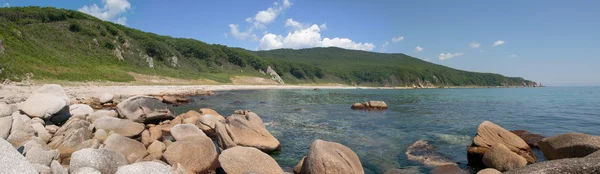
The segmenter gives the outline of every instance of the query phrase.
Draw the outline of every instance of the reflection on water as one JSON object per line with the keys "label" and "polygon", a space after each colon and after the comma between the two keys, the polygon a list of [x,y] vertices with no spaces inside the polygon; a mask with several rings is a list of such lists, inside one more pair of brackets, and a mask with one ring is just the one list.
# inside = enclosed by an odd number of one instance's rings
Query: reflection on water
{"label": "reflection on water", "polygon": [[[546,88],[490,89],[437,89],[415,90],[283,90],[237,91],[218,92],[216,96],[205,96],[194,98],[196,102],[174,108],[176,114],[203,107],[215,109],[224,116],[232,114],[234,110],[247,109],[259,114],[270,132],[281,142],[282,152],[273,156],[282,167],[294,167],[307,152],[310,145],[316,138],[342,143],[357,153],[367,173],[379,173],[399,168],[426,172],[431,169],[417,162],[407,160],[405,153],[409,145],[419,140],[426,140],[432,145],[438,148],[438,152],[465,167],[466,163],[466,148],[471,142],[478,124],[485,120],[489,120],[502,126],[507,129],[524,129],[547,136],[568,132],[581,132],[591,134],[600,134],[596,128],[600,125],[600,88],[590,87],[550,87]],[[382,100],[388,104],[389,109],[385,111],[356,111],[350,109],[351,104],[370,100]]]}

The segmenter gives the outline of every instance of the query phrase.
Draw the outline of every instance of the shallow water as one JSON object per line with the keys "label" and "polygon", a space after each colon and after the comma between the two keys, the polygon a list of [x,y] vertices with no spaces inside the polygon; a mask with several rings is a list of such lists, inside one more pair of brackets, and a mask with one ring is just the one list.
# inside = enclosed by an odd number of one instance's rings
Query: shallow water
{"label": "shallow water", "polygon": [[[466,147],[470,144],[478,126],[483,120],[489,120],[509,130],[523,129],[546,136],[569,132],[577,132],[600,135],[600,87],[548,87],[544,88],[502,88],[480,89],[426,89],[404,90],[368,90],[364,89],[342,90],[275,90],[229,91],[218,92],[216,96],[204,96],[194,97],[194,102],[173,108],[176,114],[203,107],[211,108],[226,116],[238,109],[247,109],[256,113],[261,117],[267,128],[281,143],[282,152],[272,155],[282,167],[294,167],[301,158],[307,154],[310,144],[316,139],[338,142],[347,146],[357,153],[367,173],[382,173],[389,169],[400,168],[417,169],[424,173],[431,169],[417,162],[407,160],[405,153],[408,146],[419,140],[427,140],[432,145],[436,146],[441,154],[465,167],[467,162],[466,157]],[[354,102],[363,102],[370,100],[382,100],[388,104],[389,109],[385,111],[354,111],[349,108]]]}

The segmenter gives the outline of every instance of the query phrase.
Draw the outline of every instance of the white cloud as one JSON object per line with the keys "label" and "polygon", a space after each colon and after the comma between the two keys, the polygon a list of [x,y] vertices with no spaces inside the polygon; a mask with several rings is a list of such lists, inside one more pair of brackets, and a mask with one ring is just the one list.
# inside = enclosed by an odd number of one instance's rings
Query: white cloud
{"label": "white cloud", "polygon": [[252,33],[252,29],[249,30],[244,32],[239,31],[238,27],[240,27],[236,24],[229,24],[231,36],[232,36],[237,39],[241,40],[245,40],[245,39],[249,38],[252,40],[256,41],[257,39],[257,35]]}
{"label": "white cloud", "polygon": [[502,45],[506,42],[502,40],[497,40],[499,41],[494,42],[493,46],[492,44],[493,47],[497,46]]}
{"label": "white cloud", "polygon": [[439,59],[441,60],[445,60],[450,59],[454,57],[456,57],[464,55],[462,52],[458,52],[456,53],[442,53],[439,55]]}
{"label": "white cloud", "polygon": [[279,14],[291,6],[291,3],[287,0],[283,0],[283,5],[279,5],[279,3],[277,2],[273,3],[273,6],[268,8],[269,9],[259,11],[255,16],[255,18],[254,16],[255,26],[263,26],[270,23],[274,21]]}
{"label": "white cloud", "polygon": [[324,23],[319,26],[321,30],[326,30],[327,29],[327,25],[328,24]]}
{"label": "white cloud", "polygon": [[78,9],[78,11],[89,14],[103,20],[115,22],[124,25],[126,21],[126,17],[122,16],[124,14],[131,8],[131,4],[126,0],[101,0],[104,6],[101,8],[94,4],[90,6],[84,6]]}
{"label": "white cloud", "polygon": [[359,43],[355,42],[350,39],[346,38],[322,38],[320,33],[321,29],[318,25],[314,24],[307,28],[299,29],[288,33],[287,36],[278,35],[271,33],[265,34],[260,40],[259,49],[264,50],[276,49],[281,48],[292,48],[296,49],[300,48],[321,47],[337,47],[349,49],[371,51],[376,47],[371,43]]}
{"label": "white cloud", "polygon": [[251,18],[246,18],[245,21],[249,23],[252,23],[253,19]]}
{"label": "white cloud", "polygon": [[301,23],[292,19],[293,18],[288,18],[290,19],[287,19],[284,26],[286,27],[290,27],[294,29],[300,29],[304,28],[304,25]]}
{"label": "white cloud", "polygon": [[514,58],[518,56],[519,55],[513,54],[511,55],[509,55],[509,57]]}
{"label": "white cloud", "polygon": [[388,41],[385,41],[380,50],[382,52],[384,52],[386,47],[390,44],[389,43]]}
{"label": "white cloud", "polygon": [[396,43],[401,41],[405,39],[404,38],[403,36],[398,36],[400,37],[393,37],[392,40],[393,43]]}
{"label": "white cloud", "polygon": [[10,7],[10,4],[7,2],[3,4],[3,7]]}
{"label": "white cloud", "polygon": [[421,52],[425,49],[419,46],[417,46],[414,50],[414,52]]}
{"label": "white cloud", "polygon": [[469,47],[472,48],[479,48],[480,47],[480,43],[477,42],[473,42],[469,44]]}

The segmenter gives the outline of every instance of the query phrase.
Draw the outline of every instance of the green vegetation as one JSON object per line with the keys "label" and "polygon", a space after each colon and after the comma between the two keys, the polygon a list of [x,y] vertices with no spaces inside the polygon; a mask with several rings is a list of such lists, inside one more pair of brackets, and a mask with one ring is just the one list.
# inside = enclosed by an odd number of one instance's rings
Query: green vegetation
{"label": "green vegetation", "polygon": [[523,82],[531,83],[521,78],[509,78],[496,74],[466,72],[426,62],[401,54],[387,54],[331,48],[317,48],[297,50],[284,49],[254,52],[239,48],[231,48],[223,45],[209,44],[194,39],[178,38],[158,35],[100,20],[89,15],[77,11],[44,7],[14,7],[0,9],[0,46],[4,53],[0,53],[0,79],[22,80],[28,72],[32,74],[34,79],[50,80],[52,79],[74,81],[110,81],[125,82],[135,80],[128,72],[186,79],[207,78],[223,83],[230,82],[229,77],[238,75],[250,76],[269,77],[259,72],[264,71],[270,66],[288,83],[339,83],[378,86],[410,86],[421,82],[425,84],[456,86],[471,85],[489,86],[506,85],[519,85]]}

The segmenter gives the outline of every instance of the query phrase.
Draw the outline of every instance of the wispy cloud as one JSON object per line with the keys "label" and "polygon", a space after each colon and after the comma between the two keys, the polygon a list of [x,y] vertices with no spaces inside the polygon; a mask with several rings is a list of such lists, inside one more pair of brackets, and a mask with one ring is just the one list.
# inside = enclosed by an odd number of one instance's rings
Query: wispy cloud
{"label": "wispy cloud", "polygon": [[[265,30],[267,25],[271,23],[285,10],[291,7],[292,3],[288,0],[283,0],[281,4],[279,1],[274,2],[272,6],[264,10],[258,11],[253,17],[249,17],[244,20],[252,25],[241,32],[238,24],[229,24],[230,32],[231,36],[239,40],[251,39],[253,41],[259,40],[254,32],[256,29],[260,29]],[[286,26],[290,25],[292,27],[298,28],[302,28],[300,23],[292,23],[297,22],[292,19],[288,19],[286,22]],[[293,22],[289,24],[289,22]]]}
{"label": "wispy cloud", "polygon": [[382,52],[384,52],[386,47],[389,45],[389,41],[385,41],[380,50]]}
{"label": "wispy cloud", "polygon": [[78,11],[89,14],[103,20],[110,21],[120,24],[125,25],[127,18],[122,15],[126,13],[131,8],[131,4],[126,0],[102,0],[103,4],[102,8],[98,7],[95,3],[90,6],[86,5],[78,9]]}
{"label": "wispy cloud", "polygon": [[412,51],[419,53],[417,52],[421,52],[425,49],[419,46],[418,46]]}
{"label": "wispy cloud", "polygon": [[393,43],[396,43],[401,41],[405,39],[404,38],[403,36],[399,36],[397,37],[393,37],[392,40]]}
{"label": "wispy cloud", "polygon": [[475,42],[471,42],[469,45],[470,48],[480,48],[480,43],[473,41]]}
{"label": "wispy cloud", "polygon": [[499,41],[494,42],[492,46],[494,46],[492,47],[498,46],[502,45],[506,42],[502,40],[497,40]]}
{"label": "wispy cloud", "polygon": [[3,4],[3,7],[10,7],[10,4],[7,2]]}
{"label": "wispy cloud", "polygon": [[439,59],[441,60],[445,60],[460,56],[465,55],[461,52],[456,52],[458,53],[442,53],[439,55]]}
{"label": "wispy cloud", "polygon": [[518,55],[514,54],[509,55],[510,58],[514,58],[519,56]]}

